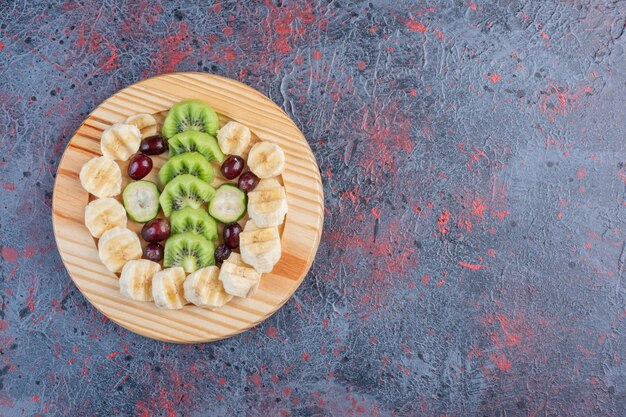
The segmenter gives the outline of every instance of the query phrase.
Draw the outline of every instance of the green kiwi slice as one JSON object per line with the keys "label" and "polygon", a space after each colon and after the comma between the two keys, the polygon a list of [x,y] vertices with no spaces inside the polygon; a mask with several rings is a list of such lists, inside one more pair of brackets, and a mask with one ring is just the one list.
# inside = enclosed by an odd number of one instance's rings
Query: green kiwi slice
{"label": "green kiwi slice", "polygon": [[217,223],[203,208],[196,209],[189,207],[187,207],[180,210],[172,212],[170,220],[172,233],[176,234],[185,233],[191,233],[200,235],[211,241],[217,240],[218,236]]}
{"label": "green kiwi slice", "polygon": [[163,124],[162,133],[165,137],[170,138],[181,132],[188,131],[197,131],[206,133],[214,136],[219,128],[219,120],[215,111],[203,101],[194,99],[188,99],[175,104],[169,111]]}
{"label": "green kiwi slice", "polygon": [[197,152],[190,152],[176,155],[169,159],[160,169],[158,175],[159,181],[164,185],[176,177],[183,174],[190,174],[208,183],[212,181],[214,176],[214,172],[213,168],[206,158],[201,154]]}
{"label": "green kiwi slice", "polygon": [[220,148],[216,138],[213,136],[202,132],[190,131],[184,131],[186,132],[179,133],[169,139],[168,144],[170,151],[170,157],[185,153],[193,152],[197,152],[201,154],[209,161],[223,162],[225,157]]}
{"label": "green kiwi slice", "polygon": [[164,256],[164,266],[167,267],[179,266],[183,268],[186,273],[192,273],[199,269],[215,264],[214,255],[214,244],[202,236],[191,233],[185,233],[171,235],[165,243]]}
{"label": "green kiwi slice", "polygon": [[207,183],[192,175],[188,174],[181,174],[166,184],[159,198],[160,205],[165,215],[169,217],[173,211],[180,210],[186,207],[199,208],[205,203],[209,202],[215,194],[215,189]]}
{"label": "green kiwi slice", "polygon": [[155,218],[159,211],[159,192],[157,186],[153,182],[143,180],[139,181],[134,181],[128,184],[124,190],[122,197],[124,206],[129,218],[135,222],[144,223]]}

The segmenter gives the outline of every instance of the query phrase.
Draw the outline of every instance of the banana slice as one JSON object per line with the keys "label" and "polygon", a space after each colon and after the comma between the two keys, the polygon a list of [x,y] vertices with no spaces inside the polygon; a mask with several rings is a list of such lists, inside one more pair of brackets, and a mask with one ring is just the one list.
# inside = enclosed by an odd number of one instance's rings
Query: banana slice
{"label": "banana slice", "polygon": [[261,275],[252,267],[244,263],[241,256],[238,253],[232,252],[228,259],[223,262],[219,274],[219,279],[222,283],[225,291],[234,296],[246,298],[252,294],[258,287]]}
{"label": "banana slice", "polygon": [[118,201],[113,198],[101,198],[93,201],[88,204],[85,209],[85,224],[93,237],[100,238],[104,232],[115,227],[121,227],[125,228],[127,225],[127,218],[125,209]]}
{"label": "banana slice", "polygon": [[138,151],[141,141],[141,133],[137,126],[128,124],[114,124],[103,132],[101,139],[101,151],[103,155],[111,159],[125,161],[129,159],[129,157]]}
{"label": "banana slice", "polygon": [[259,142],[253,146],[249,153],[247,162],[251,171],[261,179],[270,178],[279,175],[284,171],[285,165],[285,156],[283,151],[278,144],[267,142]]}
{"label": "banana slice", "polygon": [[119,282],[121,294],[126,297],[138,301],[153,301],[152,288],[152,283],[153,277],[157,272],[161,271],[161,267],[159,263],[144,259],[127,261],[122,270]]}
{"label": "banana slice", "polygon": [[217,134],[218,143],[220,148],[224,154],[236,155],[241,156],[248,148],[251,138],[251,134],[248,127],[232,120],[231,122],[229,122],[220,129]]}
{"label": "banana slice", "polygon": [[288,211],[288,206],[284,187],[274,178],[260,180],[254,190],[248,193],[248,204],[247,206],[248,214],[258,227],[266,227],[277,226],[283,223],[284,218]]}
{"label": "banana slice", "polygon": [[157,124],[156,120],[153,116],[149,114],[144,113],[133,115],[128,117],[124,123],[127,124],[136,126],[140,131],[142,139],[147,137],[152,136],[157,134]]}
{"label": "banana slice", "polygon": [[184,283],[186,276],[182,267],[172,267],[156,273],[153,277],[152,282],[152,293],[155,303],[158,308],[171,309],[181,309],[186,303],[184,296]]}
{"label": "banana slice", "polygon": [[186,300],[200,307],[210,307],[214,308],[223,306],[234,297],[224,291],[223,283],[219,280],[220,269],[215,266],[210,266],[198,270],[187,277],[184,283],[184,293]]}
{"label": "banana slice", "polygon": [[137,234],[127,228],[115,227],[105,232],[100,239],[98,243],[98,251],[100,259],[108,270],[115,273],[120,272],[125,264],[129,261],[141,258],[142,254],[142,248]]}
{"label": "banana slice", "polygon": [[254,267],[258,273],[270,272],[281,257],[281,245],[279,233],[277,227],[260,228],[255,224],[254,220],[249,220],[244,229],[240,234],[240,249],[242,260],[246,263]]}
{"label": "banana slice", "polygon": [[110,197],[116,196],[121,193],[122,178],[121,171],[116,162],[109,158],[103,156],[101,157],[94,157],[83,165],[80,172],[79,177],[81,184],[85,190],[99,198]]}

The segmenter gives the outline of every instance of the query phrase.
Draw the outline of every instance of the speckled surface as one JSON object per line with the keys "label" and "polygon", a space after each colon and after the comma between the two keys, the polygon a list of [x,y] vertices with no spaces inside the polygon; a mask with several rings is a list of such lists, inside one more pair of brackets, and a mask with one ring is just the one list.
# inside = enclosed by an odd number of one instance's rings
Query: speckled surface
{"label": "speckled surface", "polygon": [[[624,1],[430,1],[285,3],[277,5],[250,3],[142,2],[0,2],[0,416],[351,416],[623,416],[626,412],[626,311],[625,268],[626,142]],[[185,70],[211,72],[237,79],[268,95],[290,115],[309,140],[324,178],[326,221],[318,256],[304,284],[280,311],[257,328],[224,342],[193,346],[168,345],[137,336],[108,321],[86,302],[69,278],[56,251],[50,216],[54,175],[65,145],[84,117],[103,100],[126,85],[156,74]]]}

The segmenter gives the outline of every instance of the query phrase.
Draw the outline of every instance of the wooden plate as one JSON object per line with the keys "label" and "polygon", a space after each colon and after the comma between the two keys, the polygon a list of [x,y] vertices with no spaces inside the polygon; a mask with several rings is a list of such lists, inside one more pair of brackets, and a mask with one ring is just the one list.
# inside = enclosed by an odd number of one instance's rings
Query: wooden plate
{"label": "wooden plate", "polygon": [[[183,343],[209,342],[226,338],[239,333],[263,321],[287,301],[298,287],[307,273],[316,254],[323,226],[323,192],[318,166],[305,138],[287,114],[269,99],[254,89],[231,79],[203,73],[174,73],[145,80],[119,91],[96,108],[83,123],[69,143],[58,168],[53,198],[53,226],[58,249],[68,272],[79,289],[94,306],[107,317],[125,328],[144,336],[168,342]],[[160,123],[168,109],[175,103],[185,98],[195,98],[203,100],[212,106],[220,116],[222,123],[232,119],[247,125],[253,133],[254,140],[277,142],[286,153],[286,169],[281,178],[287,195],[289,212],[281,232],[282,257],[271,273],[263,274],[258,290],[248,299],[234,299],[224,307],[212,311],[190,305],[178,311],[158,310],[153,303],[136,302],[122,297],[119,292],[118,276],[108,271],[99,260],[95,240],[84,225],[84,209],[91,197],[80,185],[79,172],[83,164],[92,157],[100,155],[100,139],[102,131],[111,124],[122,122],[130,115],[141,113],[152,113]],[[165,158],[155,158],[155,168],[160,167]],[[158,169],[154,169],[148,179],[155,181]],[[141,227],[129,221],[129,227],[137,231]],[[120,163],[124,177],[127,163]]]}

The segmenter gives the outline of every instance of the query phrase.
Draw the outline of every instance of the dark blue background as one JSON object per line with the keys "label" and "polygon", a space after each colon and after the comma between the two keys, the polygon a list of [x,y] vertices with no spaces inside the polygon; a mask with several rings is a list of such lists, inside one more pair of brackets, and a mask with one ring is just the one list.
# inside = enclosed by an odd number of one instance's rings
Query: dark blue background
{"label": "dark blue background", "polygon": [[[129,2],[109,1],[0,2],[0,362],[0,416],[204,416],[208,415],[315,416],[623,416],[626,411],[626,306],[624,300],[626,149],[624,1],[502,1],[285,2],[281,5],[256,2]],[[280,311],[257,328],[224,342],[195,346],[168,345],[137,336],[108,321],[85,301],[66,273],[54,245],[50,216],[54,175],[65,145],[86,115],[116,90],[147,77],[173,71],[204,71],[235,78],[268,95],[291,116],[310,142],[324,178],[326,221],[318,256],[304,284]]]}

